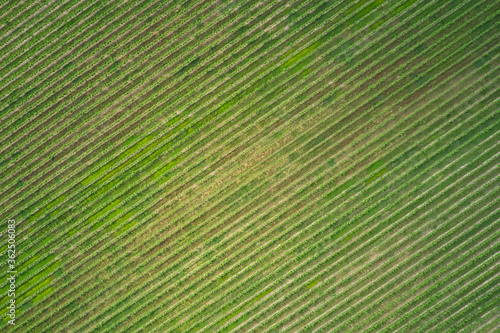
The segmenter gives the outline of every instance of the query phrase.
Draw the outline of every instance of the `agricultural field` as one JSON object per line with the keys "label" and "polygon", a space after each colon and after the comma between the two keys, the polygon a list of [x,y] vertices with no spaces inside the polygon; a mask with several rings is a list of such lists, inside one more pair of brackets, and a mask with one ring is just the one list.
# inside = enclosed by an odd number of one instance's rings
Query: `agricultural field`
{"label": "agricultural field", "polygon": [[500,332],[500,57],[500,0],[409,0],[5,0],[0,2],[0,267],[0,332],[9,332],[463,332]]}

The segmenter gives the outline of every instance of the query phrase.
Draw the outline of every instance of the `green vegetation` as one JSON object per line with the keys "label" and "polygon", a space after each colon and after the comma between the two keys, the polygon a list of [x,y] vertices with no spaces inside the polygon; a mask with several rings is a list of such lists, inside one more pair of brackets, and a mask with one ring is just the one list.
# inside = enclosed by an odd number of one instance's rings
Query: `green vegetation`
{"label": "green vegetation", "polygon": [[[123,1],[71,0],[59,2],[9,0],[0,4],[0,210],[2,221],[16,219],[16,326],[8,324],[7,268],[0,272],[1,328],[19,332],[491,332],[500,330],[499,235],[500,71],[498,25],[500,2],[493,0],[466,1],[438,0],[310,0],[298,1],[222,0]],[[7,263],[7,226],[0,240],[3,263]]]}

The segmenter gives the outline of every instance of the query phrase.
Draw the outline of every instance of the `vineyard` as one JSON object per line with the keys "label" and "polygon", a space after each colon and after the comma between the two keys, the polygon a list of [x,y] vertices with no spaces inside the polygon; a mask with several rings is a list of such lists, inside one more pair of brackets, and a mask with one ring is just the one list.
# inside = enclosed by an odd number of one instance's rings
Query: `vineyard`
{"label": "vineyard", "polygon": [[[138,0],[6,0],[0,2],[0,258],[0,331],[21,332],[500,332],[500,66],[500,0]],[[8,256],[9,240],[15,229],[15,259]],[[10,297],[9,271],[15,271],[15,297]],[[7,220],[15,220],[15,228],[8,230]]]}

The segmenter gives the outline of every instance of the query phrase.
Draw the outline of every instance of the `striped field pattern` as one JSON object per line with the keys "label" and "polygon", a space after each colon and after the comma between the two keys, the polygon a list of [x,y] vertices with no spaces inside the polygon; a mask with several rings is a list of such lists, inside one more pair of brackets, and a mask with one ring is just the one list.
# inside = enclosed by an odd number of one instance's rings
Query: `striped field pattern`
{"label": "striped field pattern", "polygon": [[[0,194],[1,232],[0,331],[35,332],[500,332],[500,57],[500,0],[153,0],[8,0],[0,2]],[[16,325],[8,324],[7,220],[16,220]]]}

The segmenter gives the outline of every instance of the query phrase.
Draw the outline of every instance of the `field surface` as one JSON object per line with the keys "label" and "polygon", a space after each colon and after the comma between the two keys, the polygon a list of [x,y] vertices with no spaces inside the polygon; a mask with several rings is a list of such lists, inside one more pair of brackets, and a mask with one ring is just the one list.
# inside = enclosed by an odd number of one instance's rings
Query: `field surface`
{"label": "field surface", "polygon": [[[500,332],[500,62],[500,1],[496,0],[138,0],[7,0],[0,3],[0,332],[405,332]],[[8,231],[7,220],[15,219],[15,325],[9,324]]]}

